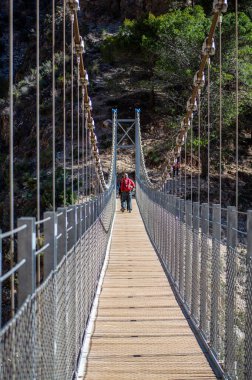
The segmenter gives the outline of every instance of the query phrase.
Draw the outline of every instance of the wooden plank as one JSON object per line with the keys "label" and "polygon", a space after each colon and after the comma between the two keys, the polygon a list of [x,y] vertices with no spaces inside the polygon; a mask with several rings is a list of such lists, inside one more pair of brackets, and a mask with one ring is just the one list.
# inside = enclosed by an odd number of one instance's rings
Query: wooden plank
{"label": "wooden plank", "polygon": [[175,298],[153,248],[149,240],[135,202],[133,202],[133,210],[132,214],[117,211],[113,233],[109,261],[99,301],[99,306],[87,362],[87,369],[84,379],[89,380],[192,380],[208,380],[216,378],[197,342]]}

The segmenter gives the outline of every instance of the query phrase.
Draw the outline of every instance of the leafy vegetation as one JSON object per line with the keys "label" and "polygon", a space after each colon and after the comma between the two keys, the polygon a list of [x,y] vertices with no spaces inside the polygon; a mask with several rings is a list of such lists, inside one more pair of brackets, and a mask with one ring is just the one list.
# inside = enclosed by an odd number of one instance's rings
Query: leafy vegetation
{"label": "leafy vegetation", "polygon": [[[210,26],[211,19],[200,5],[176,10],[157,17],[151,14],[136,20],[125,20],[116,35],[109,36],[105,39],[102,49],[103,56],[112,63],[121,64],[127,59],[145,68],[150,74],[151,91],[169,94],[170,102],[166,102],[165,106],[168,112],[171,125],[175,123],[179,126],[180,118],[185,114],[185,105],[192,87],[193,77],[199,66],[199,53]],[[235,54],[235,15],[232,11],[223,16],[222,35],[222,45],[223,65],[222,69],[223,101],[223,144],[224,148],[223,155],[225,160],[232,162],[235,140],[235,71],[236,67]],[[252,133],[251,117],[252,109],[252,21],[249,13],[239,12],[239,95],[240,141],[244,142],[245,136]],[[219,30],[217,27],[216,36],[217,54],[211,61],[211,115],[217,115],[211,117],[211,145],[216,146],[219,142],[219,122],[218,118],[219,106]],[[203,153],[207,146],[207,98],[206,89],[204,89],[201,96],[202,108],[201,122],[202,136],[199,142],[197,135],[197,115],[195,115],[193,148],[196,152],[200,144]],[[249,144],[242,144],[242,154],[247,155]],[[203,159],[203,174],[206,174],[206,163]],[[243,2],[242,6],[245,11],[248,7],[248,3]],[[155,110],[160,112],[160,108]]]}

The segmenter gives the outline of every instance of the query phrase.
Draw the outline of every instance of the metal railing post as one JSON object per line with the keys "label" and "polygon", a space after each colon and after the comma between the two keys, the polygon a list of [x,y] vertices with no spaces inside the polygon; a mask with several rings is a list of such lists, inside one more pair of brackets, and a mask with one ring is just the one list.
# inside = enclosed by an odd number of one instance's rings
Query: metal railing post
{"label": "metal railing post", "polygon": [[162,250],[162,230],[163,226],[162,209],[162,193],[163,192],[159,191],[159,221],[160,219],[159,226],[159,251],[161,254]]}
{"label": "metal railing post", "polygon": [[164,253],[163,258],[165,265],[165,266],[167,269],[168,247],[167,237],[168,233],[168,221],[167,204],[167,194],[165,194],[164,197]]}
{"label": "metal railing post", "polygon": [[184,269],[185,261],[184,248],[185,238],[184,234],[185,232],[184,221],[184,217],[185,201],[182,199],[179,200],[180,206],[180,235],[179,254],[179,291],[183,299],[184,299]]}
{"label": "metal railing post", "polygon": [[54,212],[45,212],[44,215],[44,219],[51,218],[44,225],[45,244],[49,244],[49,245],[44,254],[44,279],[46,279],[53,269],[54,270],[56,267],[58,262],[57,251],[57,237],[58,231],[57,214]]}
{"label": "metal railing post", "polygon": [[59,214],[63,214],[58,217],[58,234],[62,236],[57,240],[58,255],[58,262],[60,262],[67,253],[67,208],[58,208],[57,210]]}
{"label": "metal railing post", "polygon": [[236,270],[236,255],[237,225],[237,215],[236,208],[232,206],[228,206],[227,209],[227,266],[226,289],[226,298],[225,321],[226,326],[225,333],[225,366],[230,376],[236,376],[236,368],[235,359],[236,361],[235,348],[236,344],[235,339],[234,324],[235,326],[235,292]]}
{"label": "metal railing post", "polygon": [[79,205],[79,223],[78,227],[79,235],[79,240],[82,236],[83,232],[83,205],[81,205],[83,204]]}
{"label": "metal railing post", "polygon": [[180,199],[176,196],[174,200],[175,202],[175,274],[174,272],[175,278],[175,282],[176,286],[178,286],[179,276],[179,254],[180,234]]}
{"label": "metal railing post", "polygon": [[[201,263],[200,286],[200,328],[207,338],[208,326],[207,320],[208,298],[209,271],[208,267],[209,253],[208,235],[209,231],[209,207],[208,203],[203,203],[201,213]],[[215,208],[213,213],[216,214]]]}
{"label": "metal railing post", "polygon": [[200,210],[200,206],[199,202],[193,202],[193,231],[192,254],[192,281],[191,304],[191,310],[192,316],[198,325],[199,319],[199,296],[200,286],[199,288],[200,272],[199,264],[200,260],[199,239]]}
{"label": "metal railing post", "polygon": [[81,232],[83,237],[83,233],[84,234],[86,230],[85,221],[85,204],[82,204],[81,207]]}
{"label": "metal railing post", "polygon": [[248,380],[252,379],[252,210],[248,210],[247,217],[247,270],[246,293],[246,307],[245,342],[245,360],[244,364],[245,374],[244,380]]}
{"label": "metal railing post", "polygon": [[76,207],[76,242],[80,239],[81,235],[81,207],[82,206],[78,205],[74,207]]}
{"label": "metal railing post", "polygon": [[165,202],[165,195],[166,194],[162,193],[162,253],[161,251],[162,258],[164,261],[166,251],[165,247],[166,229],[166,219]]}
{"label": "metal railing post", "polygon": [[90,224],[90,207],[89,203],[85,203],[85,230],[87,230],[89,228]]}
{"label": "metal railing post", "polygon": [[68,233],[68,251],[74,246],[77,240],[77,213],[76,206],[70,206],[67,211],[68,219],[67,229]]}
{"label": "metal railing post", "polygon": [[36,286],[36,257],[35,253],[36,249],[36,235],[35,218],[31,217],[25,217],[17,219],[17,227],[21,227],[23,225],[27,225],[27,227],[18,233],[18,238],[17,236],[18,244],[18,260],[21,261],[24,259],[26,260],[25,264],[19,269],[18,277],[19,281],[18,290],[18,306],[20,307],[26,299],[28,295],[32,295],[34,293]]}
{"label": "metal railing post", "polygon": [[171,275],[172,273],[172,242],[171,244],[172,236],[172,197],[171,199],[172,195],[169,194],[168,197],[168,270]]}
{"label": "metal railing post", "polygon": [[137,109],[135,111],[135,154],[136,178],[138,178],[140,173],[140,160],[141,162],[140,155],[140,135],[139,137],[140,129],[140,111],[141,110]]}
{"label": "metal railing post", "polygon": [[94,204],[94,222],[97,218],[98,214],[98,199],[95,199]]}
{"label": "metal railing post", "polygon": [[176,215],[175,205],[176,207],[175,195],[171,195],[171,219],[172,223],[171,228],[171,274],[174,282],[175,280],[175,253],[176,255],[175,248],[175,241],[176,235],[175,237],[176,231],[175,233],[176,227],[176,218],[175,213]]}
{"label": "metal railing post", "polygon": [[192,202],[190,201],[186,201],[185,206],[186,216],[185,214],[186,220],[186,233],[185,254],[185,302],[188,308],[190,309],[191,305],[191,299],[192,271],[192,250],[191,243],[192,237],[191,239],[192,229]]}
{"label": "metal railing post", "polygon": [[[211,312],[210,335],[210,341],[211,345],[215,352],[218,357],[220,348],[219,329],[219,319],[220,297],[220,251],[221,229],[221,208],[219,204],[213,204],[213,208],[212,227],[213,230],[212,235],[212,247],[211,284]],[[206,315],[202,321],[202,325],[201,327],[203,331],[207,331],[208,325],[207,327]]]}

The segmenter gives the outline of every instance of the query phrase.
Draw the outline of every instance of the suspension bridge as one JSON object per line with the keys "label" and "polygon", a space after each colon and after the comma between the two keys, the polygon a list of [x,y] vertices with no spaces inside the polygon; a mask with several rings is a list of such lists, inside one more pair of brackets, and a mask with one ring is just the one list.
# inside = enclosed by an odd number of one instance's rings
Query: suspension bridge
{"label": "suspension bridge", "polygon": [[[40,3],[36,1],[37,38],[36,43],[36,167],[37,201],[36,216],[15,218],[14,177],[13,12],[13,0],[9,0],[9,19],[10,26],[9,35],[9,167],[10,231],[0,232],[0,343],[0,379],[94,379],[212,379],[216,378],[252,380],[252,211],[238,212],[238,129],[239,125],[238,80],[236,80],[236,205],[222,206],[221,138],[222,128],[222,70],[221,37],[222,19],[227,10],[227,0],[214,0],[211,26],[202,47],[200,66],[194,78],[192,94],[187,103],[172,151],[168,152],[164,170],[158,182],[149,177],[145,162],[141,133],[140,110],[136,109],[133,119],[120,120],[116,109],[112,110],[112,143],[109,175],[104,175],[92,113],[92,104],[88,94],[89,79],[84,64],[84,41],[80,34],[78,21],[79,1],[75,0],[64,1],[59,5],[62,11],[63,49],[63,120],[62,124],[63,148],[62,164],[64,176],[63,187],[63,201],[60,206],[56,200],[56,158],[57,154],[55,108],[56,89],[55,80],[55,0],[52,1],[52,208],[41,214],[40,167]],[[188,133],[192,128],[193,116],[198,114],[198,129],[200,135],[201,98],[206,82],[208,105],[210,109],[210,62],[215,53],[215,31],[219,28],[219,64],[220,188],[219,204],[211,203],[209,199],[209,169],[208,174],[208,203],[200,203],[201,178],[199,172],[196,203],[188,194],[187,186],[191,182],[186,153]],[[136,192],[132,213],[121,213],[117,195],[117,153],[119,148],[126,148],[118,137],[118,127],[124,131],[124,136],[130,140],[130,149],[134,148]],[[70,159],[67,158],[66,71],[66,29],[70,20],[71,80],[71,114]],[[77,163],[74,154],[74,104],[76,100],[77,106]],[[169,178],[170,165],[180,162],[180,172]],[[208,157],[210,154],[210,112],[208,112]],[[3,262],[7,254],[10,258],[10,268],[6,269]],[[6,316],[6,299],[10,300],[10,313]],[[238,46],[237,44],[236,73],[238,79]],[[77,80],[77,94],[74,98],[74,80]],[[128,131],[135,129],[135,141]],[[71,194],[71,205],[67,200],[68,190]],[[236,34],[238,29],[236,1]],[[66,178],[70,167],[70,183]],[[201,152],[199,146],[198,158],[200,163]],[[74,71],[75,56],[77,70]]]}

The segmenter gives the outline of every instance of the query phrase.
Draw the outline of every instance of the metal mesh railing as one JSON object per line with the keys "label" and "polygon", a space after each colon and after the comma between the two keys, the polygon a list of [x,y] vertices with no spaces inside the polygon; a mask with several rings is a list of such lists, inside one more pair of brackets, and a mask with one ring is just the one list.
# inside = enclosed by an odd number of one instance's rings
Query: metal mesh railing
{"label": "metal mesh railing", "polygon": [[[89,317],[105,255],[113,217],[115,209],[115,190],[112,186],[108,191],[100,195],[96,198],[85,204],[82,213],[78,212],[80,205],[68,207],[69,212],[62,213],[67,217],[65,225],[68,250],[66,255],[57,263],[43,283],[30,295],[28,294],[25,301],[15,316],[2,330],[0,335],[1,353],[0,376],[1,380],[18,379],[38,379],[42,380],[57,379],[72,379],[76,373],[79,354],[81,349],[86,326]],[[43,254],[48,255],[50,246]],[[70,216],[74,212],[75,217]]]}
{"label": "metal mesh railing", "polygon": [[149,235],[165,268],[176,293],[189,317],[194,328],[210,355],[217,373],[221,376],[225,374],[229,379],[248,380],[252,379],[252,311],[251,307],[252,269],[251,261],[252,251],[251,232],[252,224],[252,212],[248,210],[246,231],[243,214],[243,229],[239,228],[239,214],[234,207],[229,207],[225,210],[221,209],[219,205],[213,205],[211,211],[208,204],[200,205],[196,202],[186,201],[175,196],[157,191],[149,187],[147,183],[138,178],[137,187],[137,202]]}

